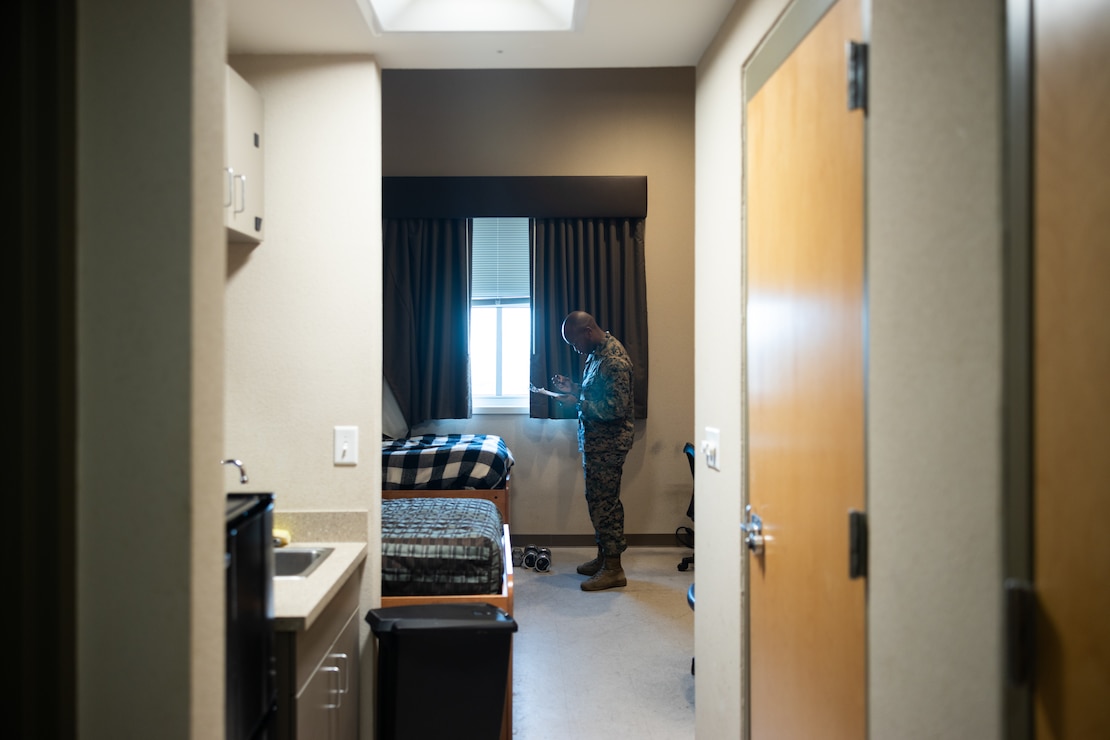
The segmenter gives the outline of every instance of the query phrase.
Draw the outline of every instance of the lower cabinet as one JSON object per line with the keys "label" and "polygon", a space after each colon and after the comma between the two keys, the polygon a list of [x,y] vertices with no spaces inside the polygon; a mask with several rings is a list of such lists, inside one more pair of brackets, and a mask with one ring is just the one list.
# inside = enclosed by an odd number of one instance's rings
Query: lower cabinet
{"label": "lower cabinet", "polygon": [[357,740],[359,724],[359,673],[358,656],[360,623],[358,617],[358,578],[351,578],[341,589],[317,620],[307,630],[295,632],[278,632],[276,638],[278,693],[277,740]]}

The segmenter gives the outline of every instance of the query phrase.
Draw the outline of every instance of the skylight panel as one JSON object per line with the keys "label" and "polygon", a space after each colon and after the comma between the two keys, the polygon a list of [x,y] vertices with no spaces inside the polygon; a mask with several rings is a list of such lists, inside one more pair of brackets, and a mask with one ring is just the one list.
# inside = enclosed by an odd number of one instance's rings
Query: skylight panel
{"label": "skylight panel", "polygon": [[404,32],[545,32],[570,31],[574,29],[576,13],[582,14],[587,0],[361,0],[370,4],[377,31],[385,33]]}

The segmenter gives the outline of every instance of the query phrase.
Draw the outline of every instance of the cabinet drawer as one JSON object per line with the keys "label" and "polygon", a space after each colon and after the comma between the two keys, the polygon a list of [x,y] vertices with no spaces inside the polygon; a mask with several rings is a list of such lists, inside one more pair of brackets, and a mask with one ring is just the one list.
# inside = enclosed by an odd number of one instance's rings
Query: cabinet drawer
{"label": "cabinet drawer", "polygon": [[323,661],[309,679],[303,690],[296,698],[295,740],[358,740],[359,701],[358,678],[358,634],[359,626],[358,611],[350,613],[346,626],[329,648]]}
{"label": "cabinet drawer", "polygon": [[325,657],[336,638],[346,624],[352,613],[358,611],[359,597],[359,578],[351,577],[341,588],[310,629],[297,634],[294,660],[295,670],[293,688],[293,694],[299,694]]}

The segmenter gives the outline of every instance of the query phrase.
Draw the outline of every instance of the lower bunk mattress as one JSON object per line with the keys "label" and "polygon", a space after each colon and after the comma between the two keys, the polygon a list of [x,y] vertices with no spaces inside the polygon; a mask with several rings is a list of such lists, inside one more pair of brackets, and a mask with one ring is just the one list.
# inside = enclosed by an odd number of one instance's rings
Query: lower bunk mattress
{"label": "lower bunk mattress", "polygon": [[496,505],[485,499],[463,498],[402,498],[382,501],[382,596],[409,596],[491,594],[501,592],[504,567],[502,552],[503,523]]}

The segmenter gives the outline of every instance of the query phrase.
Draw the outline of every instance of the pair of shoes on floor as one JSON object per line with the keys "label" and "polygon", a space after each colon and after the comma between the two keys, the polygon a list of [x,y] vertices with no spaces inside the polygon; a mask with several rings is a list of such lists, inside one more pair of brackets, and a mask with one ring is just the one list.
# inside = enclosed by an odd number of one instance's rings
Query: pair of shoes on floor
{"label": "pair of shoes on floor", "polygon": [[550,548],[540,547],[531,544],[524,548],[514,547],[512,553],[513,563],[515,567],[523,567],[535,570],[539,572],[545,572],[550,570],[552,560]]}

